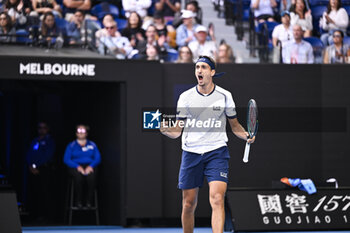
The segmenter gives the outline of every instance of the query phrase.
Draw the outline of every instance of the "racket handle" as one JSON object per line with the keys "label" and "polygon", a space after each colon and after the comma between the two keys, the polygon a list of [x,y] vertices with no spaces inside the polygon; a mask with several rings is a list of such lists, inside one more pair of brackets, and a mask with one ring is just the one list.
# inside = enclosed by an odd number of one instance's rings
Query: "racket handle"
{"label": "racket handle", "polygon": [[243,160],[244,163],[247,163],[249,158],[250,145],[251,144],[247,142],[245,148]]}

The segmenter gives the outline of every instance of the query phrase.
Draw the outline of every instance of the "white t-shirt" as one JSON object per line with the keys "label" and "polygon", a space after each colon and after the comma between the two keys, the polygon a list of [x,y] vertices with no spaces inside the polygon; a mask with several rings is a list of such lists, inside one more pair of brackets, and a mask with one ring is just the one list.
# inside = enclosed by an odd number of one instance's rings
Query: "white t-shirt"
{"label": "white t-shirt", "polygon": [[201,44],[197,41],[191,41],[188,46],[191,50],[193,54],[193,60],[195,63],[198,59],[200,54],[201,55],[203,56],[203,55],[211,57],[215,57],[217,52],[217,48],[215,42],[213,41],[205,41],[205,43],[203,44]]}
{"label": "white t-shirt", "polygon": [[209,95],[203,95],[198,91],[196,86],[182,93],[179,98],[177,106],[177,115],[178,119],[186,119],[182,135],[182,149],[185,151],[201,154],[214,150],[226,145],[228,139],[226,133],[226,118],[236,118],[236,113],[235,104],[230,92],[216,85],[215,85],[214,89]]}
{"label": "white t-shirt", "polygon": [[[271,6],[271,1],[269,0],[260,0],[259,3],[259,7],[256,9],[254,9],[254,15],[255,17],[259,17],[261,15],[269,15],[273,16],[274,15],[273,10]],[[251,7],[256,1],[258,0],[252,0],[251,3]]]}
{"label": "white t-shirt", "polygon": [[330,30],[340,29],[341,30],[346,31],[347,28],[349,23],[349,17],[345,9],[344,8],[340,8],[338,11],[332,10],[328,15],[335,23],[336,24],[331,23],[327,24],[326,15],[327,12],[325,11],[320,19],[320,27],[323,29],[327,31]]}
{"label": "white t-shirt", "polygon": [[272,36],[273,38],[277,38],[282,44],[282,46],[288,41],[293,39],[293,31],[291,26],[290,25],[288,29],[285,28],[283,24],[279,24],[281,25],[276,26],[273,31]]}

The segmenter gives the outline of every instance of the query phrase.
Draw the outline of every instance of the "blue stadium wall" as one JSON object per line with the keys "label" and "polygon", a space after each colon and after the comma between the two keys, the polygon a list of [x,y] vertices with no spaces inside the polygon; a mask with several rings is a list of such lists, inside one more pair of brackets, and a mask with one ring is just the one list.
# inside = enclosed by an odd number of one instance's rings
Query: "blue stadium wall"
{"label": "blue stadium wall", "polygon": [[[142,130],[142,108],[175,107],[179,93],[196,84],[193,64],[162,64],[155,62],[131,61],[120,61],[108,59],[87,59],[31,57],[7,57],[1,56],[0,61],[1,67],[0,82],[2,117],[1,147],[2,161],[9,168],[14,163],[23,163],[18,154],[24,153],[24,148],[12,155],[11,148],[7,142],[10,137],[7,133],[19,130],[13,122],[9,125],[8,118],[17,119],[23,125],[28,125],[37,119],[33,113],[31,121],[13,115],[21,114],[21,111],[8,112],[14,102],[7,101],[7,93],[18,94],[46,89],[46,94],[59,90],[62,96],[65,91],[73,93],[66,98],[78,99],[75,103],[84,102],[84,98],[74,96],[74,90],[84,89],[86,92],[78,92],[91,104],[85,108],[91,108],[82,118],[89,116],[86,120],[95,131],[90,135],[99,145],[103,158],[99,174],[99,189],[101,205],[102,224],[120,224],[125,225],[128,219],[143,218],[179,218],[181,210],[181,193],[177,188],[177,177],[181,156],[180,139],[174,140],[169,139],[156,132],[146,132]],[[316,184],[323,184],[326,179],[332,177],[337,178],[341,186],[349,186],[350,182],[347,175],[350,159],[348,155],[350,151],[348,144],[350,140],[349,128],[350,88],[350,66],[336,65],[278,65],[242,64],[240,65],[219,65],[218,70],[226,72],[226,76],[214,81],[220,86],[232,92],[237,107],[239,120],[245,125],[245,107],[250,98],[255,98],[259,106],[260,127],[256,142],[251,149],[251,160],[247,165],[242,162],[244,143],[229,133],[229,149],[231,154],[229,187],[249,187],[272,188],[283,177],[312,178]],[[208,202],[207,185],[203,186],[200,195],[197,217],[210,217],[210,208]],[[62,64],[85,67],[80,70],[61,72]],[[59,124],[73,126],[75,121],[68,117]],[[54,113],[55,105],[47,103]],[[74,107],[70,107],[59,111],[70,111]],[[36,110],[28,109],[22,112],[29,113]]]}

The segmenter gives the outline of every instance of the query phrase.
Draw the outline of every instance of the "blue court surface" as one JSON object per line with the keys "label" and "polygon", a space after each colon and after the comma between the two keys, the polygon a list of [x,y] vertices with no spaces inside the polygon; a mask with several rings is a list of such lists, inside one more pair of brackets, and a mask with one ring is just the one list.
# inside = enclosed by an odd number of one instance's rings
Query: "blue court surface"
{"label": "blue court surface", "polygon": [[[77,226],[71,227],[65,226],[63,227],[23,227],[22,230],[23,233],[64,233],[68,232],[77,233],[182,233],[182,228],[127,228],[107,226]],[[350,231],[308,231],[304,233],[349,233]],[[212,233],[211,228],[195,228],[194,233]],[[287,232],[290,233],[303,233],[303,231],[299,231],[297,232]],[[263,233],[269,233],[268,231]],[[275,233],[280,233],[278,232],[272,232]],[[249,233],[254,233],[253,231]]]}
{"label": "blue court surface", "polygon": [[[68,232],[77,233],[182,233],[182,228],[124,228],[120,227],[100,226],[77,226],[71,227],[65,226],[63,227],[22,227],[22,232],[25,233],[64,233]],[[210,228],[195,228],[194,233],[210,233],[212,232]]]}

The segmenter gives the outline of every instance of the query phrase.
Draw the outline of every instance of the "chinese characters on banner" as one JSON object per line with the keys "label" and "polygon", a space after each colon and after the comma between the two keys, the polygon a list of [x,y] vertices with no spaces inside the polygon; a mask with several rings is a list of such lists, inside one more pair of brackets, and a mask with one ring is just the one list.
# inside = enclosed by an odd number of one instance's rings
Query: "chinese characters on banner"
{"label": "chinese characters on banner", "polygon": [[350,195],[324,195],[319,198],[316,203],[312,202],[312,204],[308,203],[308,197],[312,196],[299,195],[295,193],[285,194],[282,199],[280,194],[266,195],[257,194],[257,197],[262,217],[262,221],[265,225],[274,224],[331,224],[333,221],[338,223],[349,224]]}

